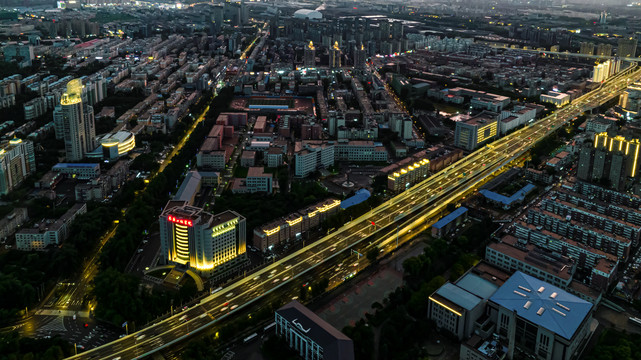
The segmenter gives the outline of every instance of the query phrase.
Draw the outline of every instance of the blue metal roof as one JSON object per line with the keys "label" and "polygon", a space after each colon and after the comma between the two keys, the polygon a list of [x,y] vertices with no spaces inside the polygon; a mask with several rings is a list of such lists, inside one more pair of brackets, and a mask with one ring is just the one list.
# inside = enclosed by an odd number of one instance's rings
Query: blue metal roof
{"label": "blue metal roof", "polygon": [[[511,311],[516,311],[517,315],[535,324],[545,328],[567,339],[571,340],[578,328],[591,311],[593,304],[577,297],[555,286],[521,272],[517,271],[498,289],[489,300]],[[531,303],[528,309],[523,308],[529,300]],[[556,293],[555,298],[550,296]],[[541,315],[536,314],[542,310]]]}
{"label": "blue metal roof", "polygon": [[488,299],[495,293],[499,286],[473,273],[469,273],[455,283],[457,286],[471,293],[484,299]]}
{"label": "blue metal roof", "polygon": [[52,167],[55,168],[92,168],[99,167],[99,164],[95,163],[57,163],[57,164]]}
{"label": "blue metal roof", "polygon": [[469,210],[465,207],[461,206],[454,211],[444,217],[437,222],[433,225],[431,225],[435,228],[440,229],[456,219],[457,218]]}
{"label": "blue metal roof", "polygon": [[473,309],[482,299],[475,295],[451,283],[446,283],[436,291],[437,294],[450,301],[464,308],[469,311]]}
{"label": "blue metal roof", "polygon": [[348,208],[355,205],[359,204],[367,200],[371,195],[369,191],[365,189],[359,189],[355,194],[355,195],[346,199],[341,202],[341,208],[344,209]]}
{"label": "blue metal roof", "polygon": [[522,201],[528,193],[532,191],[536,186],[532,184],[527,184],[522,188],[509,197],[502,195],[486,189],[483,189],[479,191],[482,195],[491,200],[508,206],[512,205],[515,201]]}

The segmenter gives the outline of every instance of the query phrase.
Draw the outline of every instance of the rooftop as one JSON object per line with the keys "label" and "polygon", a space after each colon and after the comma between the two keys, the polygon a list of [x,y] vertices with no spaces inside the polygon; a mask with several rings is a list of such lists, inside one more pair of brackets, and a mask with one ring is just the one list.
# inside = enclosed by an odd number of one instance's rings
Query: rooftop
{"label": "rooftop", "polygon": [[450,283],[446,283],[436,291],[436,294],[440,295],[440,296],[469,311],[473,309],[480,303],[482,299],[476,295],[471,293],[464,289],[454,284]]}
{"label": "rooftop", "polygon": [[532,184],[527,184],[522,188],[509,197],[490,191],[486,189],[478,190],[482,195],[491,200],[508,206],[512,205],[514,202],[523,200],[527,194],[536,188],[536,186]]}
{"label": "rooftop", "polygon": [[489,300],[505,308],[510,311],[514,311],[519,316],[533,323],[549,330],[570,341],[582,323],[589,315],[594,305],[562,289],[520,272],[516,271],[504,285],[500,287]]}
{"label": "rooftop", "polygon": [[467,212],[469,210],[465,207],[461,206],[452,212],[441,219],[432,226],[435,228],[440,229],[456,219],[457,218]]}

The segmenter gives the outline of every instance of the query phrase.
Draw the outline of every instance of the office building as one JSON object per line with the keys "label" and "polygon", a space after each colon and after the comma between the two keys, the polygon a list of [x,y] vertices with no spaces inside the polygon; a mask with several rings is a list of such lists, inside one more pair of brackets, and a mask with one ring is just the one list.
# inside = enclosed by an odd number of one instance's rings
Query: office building
{"label": "office building", "polygon": [[295,177],[306,177],[311,173],[319,169],[325,169],[334,164],[335,158],[335,150],[334,146],[322,141],[302,141],[295,144],[294,160],[295,172]]}
{"label": "office building", "polygon": [[5,195],[17,187],[30,175],[34,173],[36,169],[33,143],[31,141],[15,138],[0,146],[0,194]]}
{"label": "office building", "polygon": [[624,190],[628,179],[633,180],[639,176],[639,153],[641,149],[641,144],[638,139],[605,133],[599,133],[594,135],[594,140],[593,144],[585,143],[581,149],[579,156],[579,162],[577,172],[577,177],[582,180],[597,181],[606,180],[613,189]]}
{"label": "office building", "polygon": [[217,214],[211,214],[198,207],[188,205],[187,201],[170,200],[160,216],[161,260],[167,264],[182,264],[196,270],[203,276],[212,276],[214,273],[230,269],[246,260],[246,221],[244,217],[230,210]]}
{"label": "office building", "polygon": [[460,340],[466,339],[473,334],[478,322],[482,318],[486,311],[487,301],[497,289],[500,284],[496,276],[489,279],[478,273],[476,269],[473,268],[454,283],[446,283],[428,297],[428,318],[434,321],[438,329],[445,330],[457,337]]}
{"label": "office building", "polygon": [[636,57],[637,39],[630,38],[626,40],[622,38],[618,40],[618,44],[617,57]]}
{"label": "office building", "polygon": [[306,45],[304,49],[304,53],[303,66],[306,68],[314,68],[316,65],[316,56],[315,49],[314,45],[312,41],[311,41]]}
{"label": "office building", "polygon": [[63,216],[56,220],[43,220],[32,227],[22,229],[15,234],[16,240],[16,248],[19,250],[28,251],[37,250],[41,251],[52,245],[56,246],[59,245],[68,238],[71,225],[78,215],[85,214],[87,210],[86,204],[82,203],[73,205]]}
{"label": "office building", "polygon": [[300,357],[305,360],[354,360],[354,348],[353,341],[314,313],[295,300],[280,308],[275,312],[276,334],[285,340],[291,349],[297,352]]}
{"label": "office building", "polygon": [[67,83],[67,90],[62,96],[60,103],[54,111],[54,118],[56,138],[64,140],[65,146],[66,160],[72,162],[81,161],[87,154],[95,149],[95,129],[93,108],[89,105],[83,104],[82,93],[83,86],[81,79],[75,79]]}
{"label": "office building", "polygon": [[481,145],[493,140],[498,136],[498,115],[494,113],[486,111],[484,111],[479,114],[468,119],[468,120],[456,122],[455,135],[455,146],[472,151]]}
{"label": "office building", "polygon": [[591,335],[594,310],[595,306],[591,303],[581,299],[560,288],[518,271],[517,270],[490,298],[488,304],[490,317],[495,321],[499,337],[507,342],[508,346],[507,358],[511,359],[534,355],[538,358],[554,360],[568,360],[578,358],[584,349]]}
{"label": "office building", "polygon": [[60,174],[69,178],[80,180],[87,180],[94,179],[100,176],[100,163],[58,163],[52,167],[52,171]]}
{"label": "office building", "polygon": [[570,95],[563,93],[552,91],[550,91],[546,94],[541,94],[540,97],[540,101],[543,102],[547,102],[552,103],[559,107],[563,106],[570,103],[571,99]]}
{"label": "office building", "polygon": [[627,89],[622,93],[619,99],[619,105],[626,118],[629,119],[638,116],[639,112],[641,109],[641,82],[636,82],[629,85]]}

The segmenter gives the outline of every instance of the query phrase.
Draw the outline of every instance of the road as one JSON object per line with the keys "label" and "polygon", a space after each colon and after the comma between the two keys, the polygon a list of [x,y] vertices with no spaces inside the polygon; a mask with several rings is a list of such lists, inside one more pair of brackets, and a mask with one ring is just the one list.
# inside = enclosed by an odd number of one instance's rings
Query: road
{"label": "road", "polygon": [[288,295],[292,289],[287,286],[294,279],[305,277],[320,267],[327,268],[338,255],[357,247],[362,254],[375,246],[382,252],[391,252],[412,233],[426,228],[441,215],[447,204],[458,200],[478,187],[480,183],[511,162],[518,159],[536,143],[583,112],[606,102],[621,93],[627,84],[641,78],[641,70],[635,66],[623,71],[603,84],[597,89],[575,100],[572,104],[558,110],[549,116],[492,143],[480,149],[358,218],[350,222],[331,234],[248,276],[203,299],[200,303],[183,312],[140,331],[74,357],[80,359],[119,357],[123,359],[141,358],[189,337],[233,315],[237,311],[253,304],[265,296],[283,292]]}

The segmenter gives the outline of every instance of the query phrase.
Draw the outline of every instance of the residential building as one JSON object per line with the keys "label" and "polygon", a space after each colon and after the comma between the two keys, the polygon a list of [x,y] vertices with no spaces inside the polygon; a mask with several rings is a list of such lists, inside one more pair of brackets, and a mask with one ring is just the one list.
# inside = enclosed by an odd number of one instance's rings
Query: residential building
{"label": "residential building", "polygon": [[335,157],[335,147],[324,141],[303,141],[301,142],[296,142],[294,154],[294,173],[296,177],[305,177],[314,171],[334,165]]}
{"label": "residential building", "polygon": [[0,239],[5,240],[10,236],[23,224],[29,219],[27,211],[27,208],[15,208],[0,221]]}
{"label": "residential building", "polygon": [[60,174],[70,178],[81,180],[88,180],[96,178],[100,176],[100,163],[58,163],[52,167],[52,171]]}
{"label": "residential building", "polygon": [[316,65],[316,59],[315,47],[312,41],[311,41],[306,45],[304,49],[303,60],[303,66],[306,68],[314,68]]}
{"label": "residential building", "polygon": [[260,226],[254,229],[253,242],[253,246],[260,251],[264,252],[280,244],[295,240],[299,240],[308,231],[318,226],[330,216],[340,210],[341,201],[334,199],[328,199],[293,213],[269,223]]}
{"label": "residential building", "polygon": [[439,238],[446,236],[449,233],[467,219],[468,212],[468,208],[460,206],[456,209],[432,225],[432,237]]}
{"label": "residential building", "polygon": [[249,193],[259,192],[272,193],[273,189],[273,174],[269,173],[264,173],[264,169],[261,167],[250,167],[246,179],[246,185]]}
{"label": "residential building", "polygon": [[430,173],[430,162],[426,157],[426,151],[422,151],[412,156],[404,159],[380,170],[381,173],[387,175],[387,188],[394,192],[399,193],[426,179]]}
{"label": "residential building", "polygon": [[26,228],[19,231],[15,234],[16,242],[16,248],[19,250],[28,251],[37,250],[41,251],[52,245],[56,246],[59,245],[68,238],[71,224],[78,215],[87,213],[87,207],[85,203],[73,205],[63,216],[56,220],[51,220],[47,219],[35,224],[33,228]]}
{"label": "residential building", "polygon": [[633,179],[638,177],[639,173],[639,153],[641,149],[641,144],[637,138],[629,138],[619,135],[613,135],[606,133],[599,133],[595,135],[593,144],[584,144],[580,152],[577,173],[578,178],[582,180],[598,181],[603,179],[607,179],[613,189],[622,190],[626,187],[627,179]]}
{"label": "residential building", "polygon": [[24,141],[18,138],[14,138],[6,143],[0,145],[0,194],[6,195],[18,186],[30,175],[34,173],[36,169],[33,142],[26,140]]}
{"label": "residential building", "polygon": [[637,39],[631,38],[627,39],[623,38],[618,39],[618,43],[617,56],[620,57],[636,57],[637,43]]}
{"label": "residential building", "polygon": [[291,349],[297,352],[300,357],[305,360],[351,360],[355,359],[353,341],[307,308],[295,300],[294,300],[275,311],[276,334],[285,340]]}

